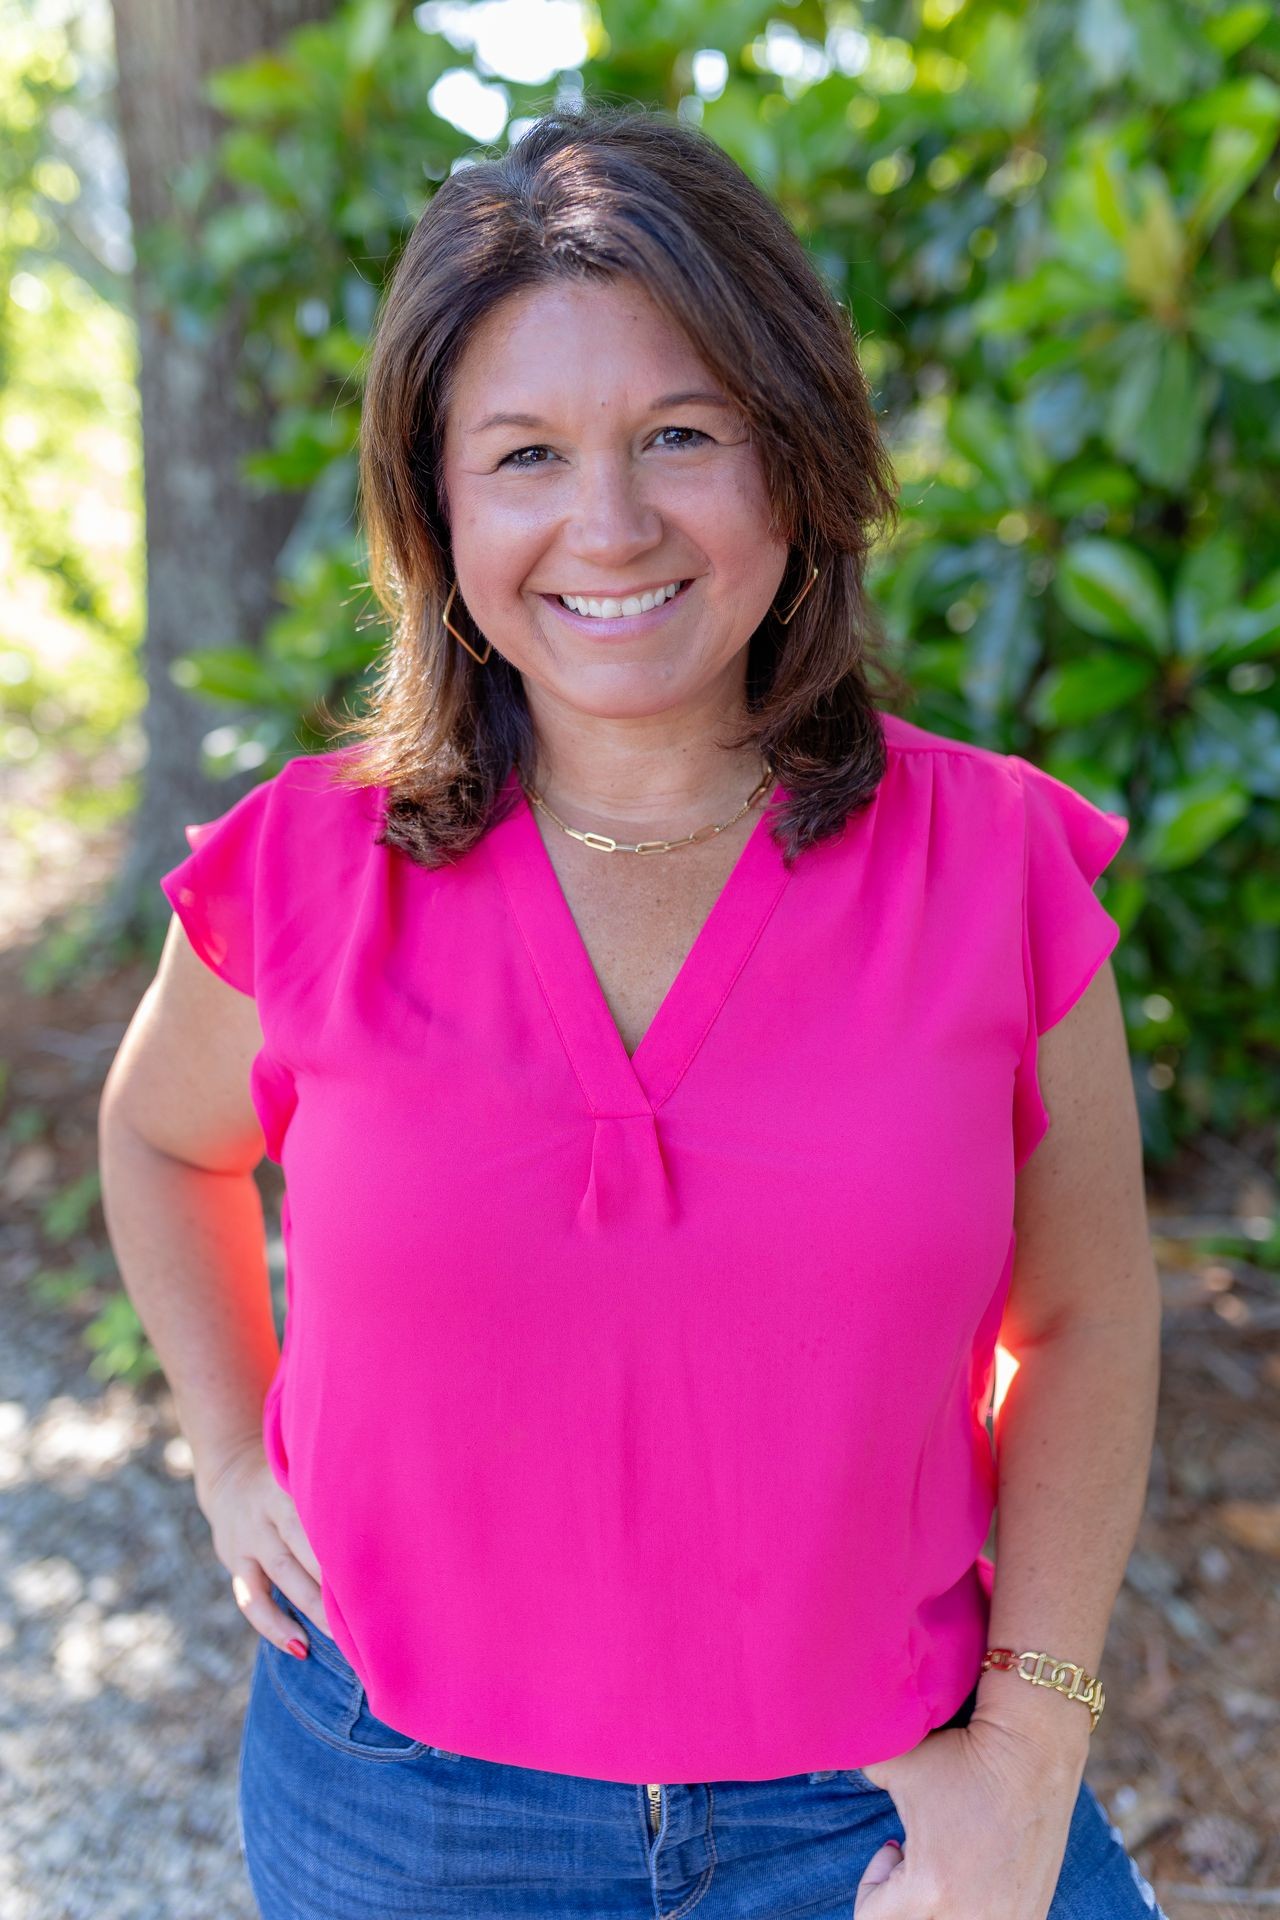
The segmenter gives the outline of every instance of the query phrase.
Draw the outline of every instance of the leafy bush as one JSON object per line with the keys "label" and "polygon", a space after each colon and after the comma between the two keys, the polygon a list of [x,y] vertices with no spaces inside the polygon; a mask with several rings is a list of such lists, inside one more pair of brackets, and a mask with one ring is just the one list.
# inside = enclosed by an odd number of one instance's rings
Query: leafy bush
{"label": "leafy bush", "polygon": [[[102,254],[103,209],[110,192],[90,173],[103,151],[93,137],[111,64],[85,19],[56,21],[51,10],[0,0],[0,290],[0,463],[0,760],[21,770],[45,750],[61,766],[92,755],[132,719],[145,693],[131,660],[143,619],[142,559],[132,535],[142,520],[141,436],[134,330],[127,309],[127,275]],[[43,863],[47,800],[33,808],[20,781],[11,794],[6,822],[11,851],[35,867]],[[134,801],[130,781],[59,792],[59,810],[89,825],[126,814]]]}
{"label": "leafy bush", "polygon": [[[856,324],[903,487],[904,526],[872,577],[900,665],[921,693],[911,717],[952,735],[1028,755],[1134,822],[1129,841],[1102,886],[1126,936],[1117,954],[1148,1152],[1160,1157],[1201,1125],[1227,1131],[1273,1123],[1280,1042],[1280,698],[1275,661],[1280,652],[1280,322],[1276,228],[1280,23],[1268,5],[1199,0],[1048,0],[1033,7],[983,0],[861,5],[603,0],[578,72],[560,76],[561,91],[651,103],[693,118],[777,199]],[[150,270],[191,325],[219,311],[232,287],[249,320],[243,375],[282,407],[271,448],[249,467],[256,484],[308,490],[307,512],[281,563],[285,612],[256,646],[188,657],[189,680],[228,705],[232,728],[276,757],[298,749],[317,698],[356,699],[381,640],[352,608],[367,589],[352,513],[361,361],[384,278],[434,186],[477,149],[429,103],[435,83],[471,60],[443,36],[466,11],[349,0],[329,23],[298,31],[281,50],[216,76],[212,96],[233,123],[207,176],[187,181],[183,220],[147,241]],[[503,81],[509,136],[557,99],[555,87]]]}

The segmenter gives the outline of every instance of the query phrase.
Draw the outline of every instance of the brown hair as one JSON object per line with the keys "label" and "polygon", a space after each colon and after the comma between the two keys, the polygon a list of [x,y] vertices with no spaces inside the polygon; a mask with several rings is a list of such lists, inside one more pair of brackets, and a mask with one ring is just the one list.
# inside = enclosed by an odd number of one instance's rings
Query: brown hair
{"label": "brown hair", "polygon": [[[647,107],[591,104],[548,112],[501,157],[465,164],[440,185],[411,233],[380,308],[369,360],[360,427],[359,496],[369,544],[371,584],[393,627],[366,713],[330,725],[359,739],[334,760],[335,781],[390,789],[382,841],[433,867],[462,855],[498,816],[499,791],[513,763],[523,781],[533,780],[534,735],[519,673],[494,649],[481,667],[442,625],[453,574],[441,458],[452,377],[475,326],[508,295],[549,284],[632,277],[680,328],[743,414],[759,450],[775,521],[793,545],[774,607],[789,608],[816,563],[821,574],[787,626],[770,609],[748,642],[745,725],[726,746],[757,745],[789,795],[769,825],[788,862],[870,800],[884,772],[885,750],[866,671],[875,668],[890,699],[910,692],[881,656],[880,624],[863,587],[866,558],[877,528],[897,521],[892,468],[879,434],[849,316],[824,284],[777,205],[702,131]],[[456,594],[449,617],[481,654],[485,643]]]}

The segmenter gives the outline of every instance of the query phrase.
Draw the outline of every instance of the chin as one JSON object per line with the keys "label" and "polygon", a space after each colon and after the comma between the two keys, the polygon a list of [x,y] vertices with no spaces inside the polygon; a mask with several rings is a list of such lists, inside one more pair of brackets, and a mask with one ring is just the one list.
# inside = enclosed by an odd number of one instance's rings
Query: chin
{"label": "chin", "polygon": [[556,692],[563,704],[584,715],[603,720],[638,719],[679,711],[694,699],[694,694],[669,685],[655,686],[651,681],[641,687],[604,689],[573,683],[559,687]]}

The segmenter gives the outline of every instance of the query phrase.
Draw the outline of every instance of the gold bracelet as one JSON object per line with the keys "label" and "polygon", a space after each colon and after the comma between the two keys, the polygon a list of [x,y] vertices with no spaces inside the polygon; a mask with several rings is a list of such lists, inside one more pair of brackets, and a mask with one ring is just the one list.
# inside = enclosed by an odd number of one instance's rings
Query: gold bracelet
{"label": "gold bracelet", "polygon": [[1009,1648],[988,1648],[984,1654],[980,1671],[997,1670],[1014,1672],[1031,1683],[1056,1689],[1070,1699],[1078,1699],[1088,1707],[1091,1719],[1091,1732],[1096,1729],[1105,1705],[1105,1694],[1100,1681],[1077,1664],[1055,1659],[1044,1652],[1032,1651],[1018,1652]]}

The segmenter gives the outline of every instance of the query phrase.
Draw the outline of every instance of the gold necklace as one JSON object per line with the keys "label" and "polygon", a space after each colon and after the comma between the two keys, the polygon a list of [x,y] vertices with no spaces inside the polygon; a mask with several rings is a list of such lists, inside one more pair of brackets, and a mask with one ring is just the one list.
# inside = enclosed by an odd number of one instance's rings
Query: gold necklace
{"label": "gold necklace", "polygon": [[574,829],[561,820],[539,793],[532,787],[523,788],[528,799],[542,810],[567,834],[586,845],[607,852],[621,851],[642,854],[664,852],[712,838],[734,825],[773,784],[773,769],[766,763],[765,773],[745,802],[729,820],[705,826],[686,836],[673,840],[652,840],[633,843],[624,843],[602,834]]}

